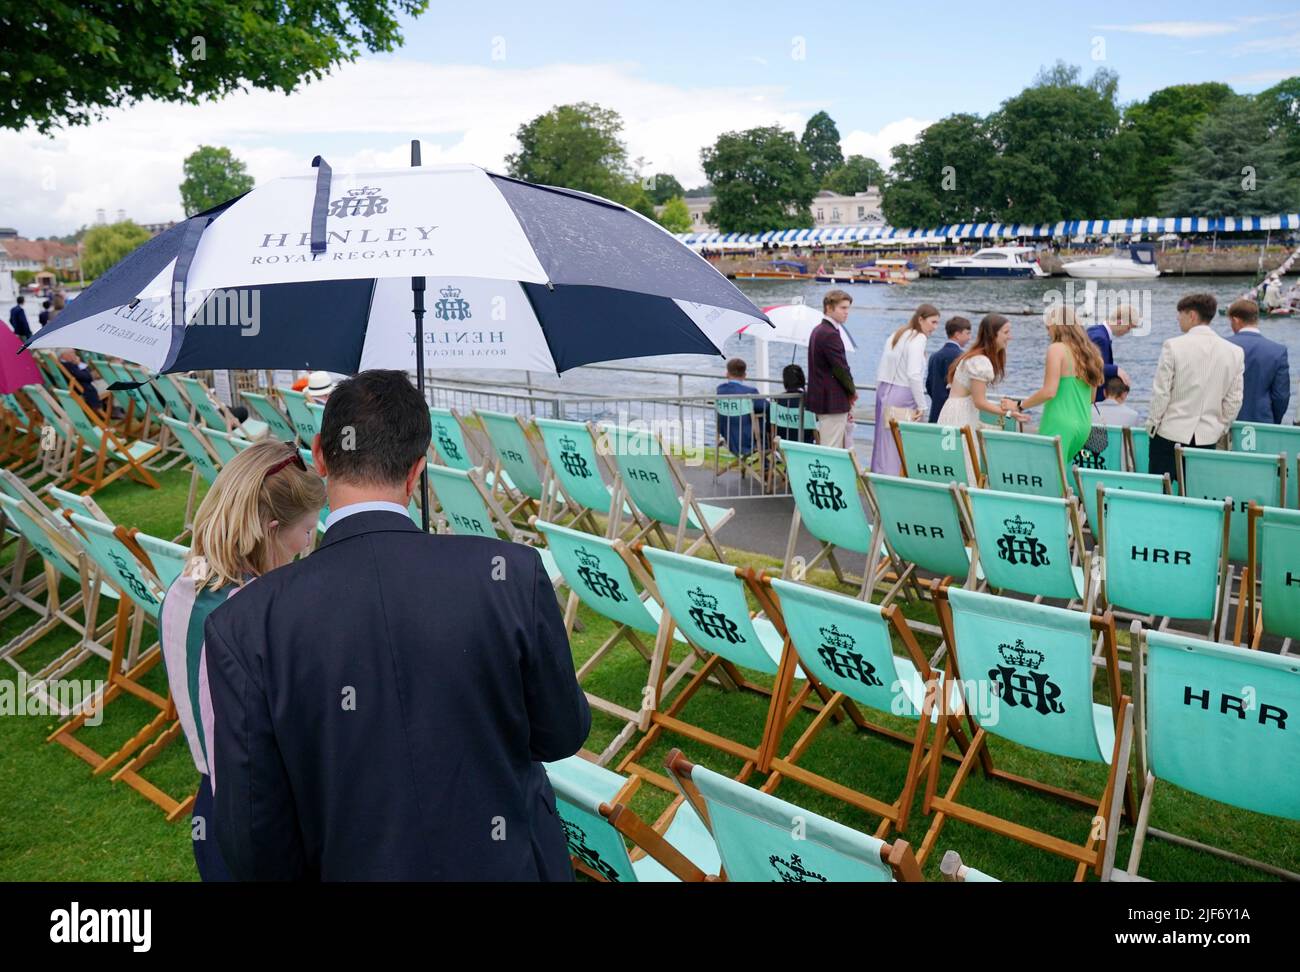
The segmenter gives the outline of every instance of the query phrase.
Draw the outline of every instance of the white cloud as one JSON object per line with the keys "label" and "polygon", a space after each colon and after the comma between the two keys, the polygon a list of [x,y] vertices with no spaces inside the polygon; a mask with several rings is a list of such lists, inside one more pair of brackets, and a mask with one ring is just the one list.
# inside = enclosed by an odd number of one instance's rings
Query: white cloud
{"label": "white cloud", "polygon": [[1300,75],[1300,69],[1292,69],[1285,69],[1265,70],[1234,76],[1227,79],[1228,83],[1235,85],[1270,85]]}
{"label": "white cloud", "polygon": [[1273,53],[1280,52],[1300,52],[1300,32],[1271,36],[1270,37],[1241,42],[1232,49],[1234,54]]}
{"label": "white cloud", "polygon": [[1097,29],[1185,39],[1223,35],[1238,32],[1241,28],[1240,22],[1218,21],[1156,21],[1122,25],[1109,24],[1099,25]]}
{"label": "white cloud", "polygon": [[320,151],[336,170],[407,165],[410,137],[424,139],[423,162],[471,162],[502,171],[518,125],[557,104],[592,100],[621,113],[630,158],[644,157],[648,172],[672,172],[687,188],[704,181],[698,153],[722,132],[775,124],[799,132],[815,106],[790,99],[781,86],[758,84],[690,88],[645,80],[633,64],[551,65],[528,69],[423,63],[399,58],[360,60],[291,95],[254,90],[198,106],[146,103],[109,112],[102,121],[45,138],[30,132],[0,132],[0,222],[30,236],[67,232],[92,221],[99,207],[146,223],[180,217],[181,161],[199,144],[227,145],[259,181],[303,170]]}
{"label": "white cloud", "polygon": [[892,150],[895,146],[914,142],[922,131],[934,122],[907,117],[901,120],[888,123],[876,132],[854,130],[841,137],[842,152],[846,156],[857,154],[864,155],[874,159],[887,169],[892,163]]}

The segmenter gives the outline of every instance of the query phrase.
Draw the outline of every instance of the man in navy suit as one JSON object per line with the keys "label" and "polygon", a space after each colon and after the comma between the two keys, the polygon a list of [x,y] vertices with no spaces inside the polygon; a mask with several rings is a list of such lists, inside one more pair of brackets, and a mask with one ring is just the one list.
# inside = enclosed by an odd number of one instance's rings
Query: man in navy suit
{"label": "man in navy suit", "polygon": [[328,400],[312,450],[317,470],[326,477],[330,514],[320,546],[310,556],[254,580],[210,614],[204,628],[215,729],[213,773],[218,840],[229,869],[238,880],[370,880],[525,881],[573,879],[566,840],[542,763],[574,755],[588,735],[591,714],[578,682],[555,593],[536,551],[522,545],[478,537],[424,534],[406,510],[423,466],[431,432],[427,406],[403,371],[366,371],[339,384]]}
{"label": "man in navy suit", "polygon": [[1114,364],[1112,345],[1113,339],[1121,337],[1133,330],[1139,322],[1138,314],[1132,306],[1127,304],[1117,307],[1111,320],[1087,328],[1088,336],[1098,348],[1102,356],[1104,380],[1096,390],[1095,400],[1099,402],[1105,400],[1105,381],[1117,376],[1127,385],[1132,385],[1126,373]]}
{"label": "man in navy suit", "polygon": [[1259,310],[1255,301],[1241,298],[1229,306],[1228,317],[1233,334],[1228,340],[1243,349],[1245,358],[1243,382],[1243,401],[1237,420],[1242,421],[1277,424],[1281,423],[1288,409],[1290,394],[1289,361],[1286,347],[1263,336],[1258,327]]}
{"label": "man in navy suit", "polygon": [[29,339],[32,335],[24,306],[25,298],[20,294],[10,312],[9,323],[11,328],[18,337],[24,340]]}
{"label": "man in navy suit", "polygon": [[948,374],[951,365],[960,355],[971,336],[971,324],[968,319],[960,316],[954,316],[944,325],[948,341],[930,357],[927,368],[926,391],[931,401],[929,422],[936,423],[943,406],[949,397]]}

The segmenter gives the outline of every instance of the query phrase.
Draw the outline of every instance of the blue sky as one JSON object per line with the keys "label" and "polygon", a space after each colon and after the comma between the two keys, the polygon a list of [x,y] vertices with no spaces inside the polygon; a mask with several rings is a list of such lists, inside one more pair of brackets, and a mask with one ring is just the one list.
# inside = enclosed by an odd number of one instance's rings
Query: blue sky
{"label": "blue sky", "polygon": [[406,45],[390,55],[367,56],[288,96],[253,91],[201,106],[144,104],[111,112],[105,121],[45,138],[30,132],[0,134],[0,222],[31,236],[67,232],[94,219],[97,208],[147,222],[179,217],[180,161],[199,144],[227,145],[242,158],[259,181],[302,170],[319,151],[338,168],[404,166],[409,137],[425,140],[426,162],[467,161],[500,169],[520,123],[558,103],[591,99],[621,112],[630,154],[647,160],[647,171],[671,171],[689,187],[703,180],[698,151],[724,131],[772,123],[799,131],[809,115],[823,108],[837,121],[845,153],[862,152],[887,163],[892,146],[912,140],[925,125],[954,112],[987,113],[1028,84],[1040,66],[1062,59],[1082,66],[1086,76],[1103,66],[1119,73],[1121,101],[1137,100],[1169,84],[1216,80],[1251,93],[1300,72],[1300,14],[1293,3],[1251,2],[1239,11],[1222,2],[1045,4],[1026,0],[983,5],[945,0],[809,10],[788,2],[719,3],[507,3],[434,5],[430,12],[405,24]]}

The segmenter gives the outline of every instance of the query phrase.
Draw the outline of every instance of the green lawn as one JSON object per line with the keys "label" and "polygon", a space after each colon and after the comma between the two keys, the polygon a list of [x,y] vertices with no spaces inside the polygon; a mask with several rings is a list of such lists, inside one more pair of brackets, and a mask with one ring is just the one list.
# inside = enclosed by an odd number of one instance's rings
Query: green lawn
{"label": "green lawn", "polygon": [[[169,825],[155,806],[124,785],[91,775],[89,767],[63,747],[43,741],[58,720],[29,715],[0,718],[0,880],[193,880],[197,877],[191,856],[188,818]],[[1151,824],[1300,871],[1300,825],[1225,807],[1164,785],[1156,800]],[[856,733],[847,721],[826,730],[800,764],[890,803],[897,796],[908,757],[907,747]],[[1007,880],[1069,880],[1074,867],[1066,861],[967,825],[949,821],[926,870],[934,878],[943,849],[956,848],[971,865]],[[1073,840],[1081,840],[1090,827],[1091,812],[1002,783],[986,781],[976,773],[963,792],[963,802]],[[161,475],[161,492],[119,481],[95,497],[116,522],[168,539],[179,533],[190,474],[174,469]],[[766,711],[766,698],[705,686],[685,709],[683,716],[712,731],[749,743],[756,743]],[[1149,840],[1143,858],[1142,873],[1158,880],[1237,881],[1265,877],[1257,872],[1161,841]],[[993,755],[1002,769],[1099,795],[1104,777],[1098,766],[1045,757],[994,741]],[[604,660],[587,681],[591,691],[637,708],[645,678],[645,662],[625,644]],[[146,723],[154,710],[129,697],[111,704],[100,726],[84,729],[79,737],[102,753]],[[873,831],[879,820],[788,780],[779,789],[779,796],[856,828]],[[196,777],[187,747],[178,739],[144,773],[165,791],[179,797],[194,785]],[[740,762],[701,745],[665,735],[642,761],[657,769],[672,746],[681,746],[691,759],[721,771],[737,772]],[[584,660],[612,629],[584,608],[579,615],[586,629],[573,637],[575,659]],[[30,669],[72,642],[71,632],[55,632],[22,656]],[[632,807],[651,820],[667,806],[669,795],[647,784],[635,796]],[[621,727],[613,718],[595,712],[588,748],[599,752]],[[21,609],[0,621],[0,643],[8,641],[32,622],[32,615]],[[905,837],[918,847],[929,825],[918,799]],[[744,565],[774,568],[774,560],[729,549],[729,561]],[[103,678],[104,662],[90,661],[74,674],[79,678]],[[928,604],[904,608],[916,620],[934,621]],[[804,713],[784,738],[787,750],[810,717]],[[1132,833],[1125,827],[1116,861],[1126,863]],[[161,664],[145,680],[152,688],[165,688]],[[912,724],[884,714],[878,720],[904,730]],[[835,588],[830,574],[816,574],[811,580]],[[942,785],[950,778],[956,763],[945,761]],[[0,679],[14,679],[13,668],[1,664]],[[935,640],[921,635],[922,646],[933,648]]]}

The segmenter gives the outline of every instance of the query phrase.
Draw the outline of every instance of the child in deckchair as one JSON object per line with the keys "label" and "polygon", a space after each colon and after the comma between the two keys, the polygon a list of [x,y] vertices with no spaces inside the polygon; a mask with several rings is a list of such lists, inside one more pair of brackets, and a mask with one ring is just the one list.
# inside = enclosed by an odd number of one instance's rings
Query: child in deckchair
{"label": "child in deckchair", "polygon": [[196,513],[190,555],[186,567],[168,589],[162,606],[160,639],[173,700],[200,777],[193,813],[193,851],[200,876],[203,881],[232,880],[218,847],[212,810],[214,780],[209,758],[213,729],[202,629],[208,613],[255,578],[290,561],[310,548],[326,496],[322,479],[307,467],[294,446],[276,440],[254,443],[230,460],[221,470]]}

